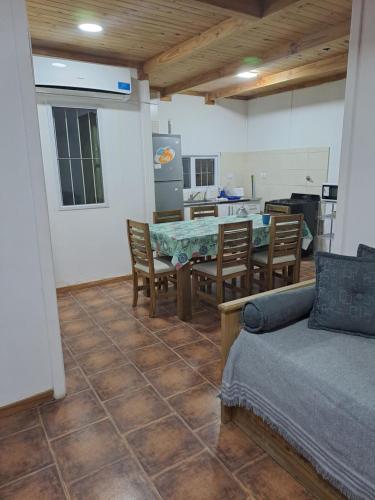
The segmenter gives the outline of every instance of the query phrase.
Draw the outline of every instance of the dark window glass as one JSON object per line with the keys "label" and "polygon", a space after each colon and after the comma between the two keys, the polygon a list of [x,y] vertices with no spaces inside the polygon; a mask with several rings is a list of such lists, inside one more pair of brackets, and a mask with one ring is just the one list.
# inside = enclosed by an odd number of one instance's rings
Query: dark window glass
{"label": "dark window glass", "polygon": [[94,168],[94,174],[96,189],[97,203],[104,203],[104,191],[103,186],[102,171],[100,159],[95,159],[93,160]]}
{"label": "dark window glass", "polygon": [[196,186],[208,186],[215,185],[215,162],[214,158],[196,158],[195,162],[196,178]]}
{"label": "dark window glass", "polygon": [[99,135],[96,110],[54,107],[52,108],[54,118],[62,198],[63,205],[80,205],[100,203],[104,203],[104,193],[100,152]]}
{"label": "dark window glass", "polygon": [[97,116],[96,112],[91,111],[89,115],[90,115],[90,125],[91,135],[92,153],[92,157],[95,158],[100,158],[100,153],[99,136],[97,122]]}
{"label": "dark window glass", "polygon": [[69,150],[69,154],[70,158],[80,158],[81,154],[79,140],[78,126],[77,111],[76,109],[72,109],[66,108],[66,119],[68,132]]}
{"label": "dark window glass", "polygon": [[60,179],[63,205],[74,205],[73,189],[72,185],[70,165],[70,160],[64,159],[60,159],[59,162]]}
{"label": "dark window glass", "polygon": [[54,108],[54,115],[56,136],[58,155],[59,158],[69,158],[69,153],[67,136],[66,125],[65,108]]}
{"label": "dark window glass", "polygon": [[95,193],[96,193],[94,177],[94,169],[93,160],[89,159],[83,159],[82,162],[83,167],[84,179],[86,198],[86,203],[89,204],[97,203],[96,197]]}
{"label": "dark window glass", "polygon": [[92,158],[91,143],[90,136],[89,113],[87,110],[78,110],[78,119],[80,136],[81,158]]}
{"label": "dark window glass", "polygon": [[183,159],[182,157],[183,170],[184,188],[186,189],[191,188],[191,159],[188,157],[184,157]]}
{"label": "dark window glass", "polygon": [[82,161],[79,159],[71,159],[71,167],[73,183],[73,187],[74,195],[75,205],[79,205],[86,204],[83,179],[82,165]]}

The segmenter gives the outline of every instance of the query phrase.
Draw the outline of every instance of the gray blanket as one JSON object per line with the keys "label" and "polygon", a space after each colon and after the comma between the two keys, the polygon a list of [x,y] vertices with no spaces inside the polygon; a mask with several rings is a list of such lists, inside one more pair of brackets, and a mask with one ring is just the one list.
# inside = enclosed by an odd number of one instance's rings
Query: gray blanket
{"label": "gray blanket", "polygon": [[351,499],[375,499],[375,340],[307,328],[307,319],[277,331],[254,335],[243,330],[233,345],[223,375],[221,398],[226,406],[245,406],[261,417],[282,435],[296,449],[311,462],[320,474]]}

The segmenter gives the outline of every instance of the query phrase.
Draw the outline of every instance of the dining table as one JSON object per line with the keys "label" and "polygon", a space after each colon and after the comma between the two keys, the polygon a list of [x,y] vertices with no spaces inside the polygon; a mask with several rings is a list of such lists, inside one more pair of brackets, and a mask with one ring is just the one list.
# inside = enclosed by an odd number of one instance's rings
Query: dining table
{"label": "dining table", "polygon": [[[268,245],[269,239],[270,225],[264,224],[261,214],[251,214],[247,216],[206,217],[190,220],[149,225],[151,245],[152,249],[163,255],[170,257],[172,264],[176,266],[177,286],[177,316],[184,321],[190,320],[192,316],[191,282],[190,275],[190,262],[200,257],[216,257],[218,250],[218,243],[219,225],[236,222],[251,220],[253,224],[252,243],[254,248],[259,248]],[[304,221],[302,232],[302,248],[307,249],[313,239],[312,233]]]}

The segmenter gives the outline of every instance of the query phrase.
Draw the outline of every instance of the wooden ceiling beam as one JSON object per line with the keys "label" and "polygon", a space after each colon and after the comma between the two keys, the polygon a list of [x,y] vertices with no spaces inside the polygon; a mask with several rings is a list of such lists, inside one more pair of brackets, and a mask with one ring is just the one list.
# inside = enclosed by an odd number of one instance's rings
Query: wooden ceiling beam
{"label": "wooden ceiling beam", "polygon": [[216,11],[232,17],[238,15],[247,17],[250,21],[261,17],[264,9],[263,4],[263,0],[195,0],[195,2],[208,5],[212,7]]}
{"label": "wooden ceiling beam", "polygon": [[[259,65],[247,69],[255,70],[256,69],[286,58],[314,48],[318,49],[323,48],[327,44],[349,38],[350,28],[350,19],[333,27],[329,27],[310,34],[305,35],[299,39],[274,48],[264,54]],[[165,96],[184,91],[219,79],[225,77],[234,75],[238,72],[245,69],[243,64],[240,60],[239,62],[203,73],[169,86],[162,89],[162,95]]]}
{"label": "wooden ceiling beam", "polygon": [[143,73],[147,75],[151,73],[162,65],[172,63],[188,57],[195,51],[211,44],[234,33],[248,25],[250,21],[236,18],[229,18],[195,36],[168,49],[164,52],[153,57],[144,63],[143,68]]}
{"label": "wooden ceiling beam", "polygon": [[255,93],[266,89],[270,90],[274,87],[284,84],[292,85],[304,80],[312,80],[325,77],[345,71],[347,64],[347,54],[343,54],[331,58],[327,58],[289,70],[278,73],[265,76],[257,80],[231,86],[210,92],[207,97],[211,101],[221,98],[234,96],[246,93],[246,94]]}
{"label": "wooden ceiling beam", "polygon": [[249,100],[255,99],[260,97],[264,97],[277,94],[282,92],[298,90],[312,87],[339,80],[345,79],[347,74],[346,70],[342,70],[317,79],[310,80],[298,82],[292,85],[282,86],[276,87],[262,91],[257,91],[257,93],[253,95],[247,96],[245,95],[239,96],[234,97],[238,99],[240,98],[244,99]]}
{"label": "wooden ceiling beam", "polygon": [[266,17],[275,14],[284,9],[292,6],[295,4],[303,3],[303,0],[262,0],[263,5],[262,16],[262,17]]}
{"label": "wooden ceiling beam", "polygon": [[[201,33],[170,48],[163,52],[152,57],[143,64],[141,73],[143,78],[148,78],[148,75],[157,69],[162,65],[173,63],[188,57],[196,51],[205,47],[219,40],[229,36],[247,27],[253,22],[258,22],[263,18],[279,12],[283,9],[291,6],[295,4],[303,4],[308,0],[194,0],[192,1],[210,5],[215,9],[220,8],[232,14],[231,16]],[[255,12],[255,17],[248,12]]]}

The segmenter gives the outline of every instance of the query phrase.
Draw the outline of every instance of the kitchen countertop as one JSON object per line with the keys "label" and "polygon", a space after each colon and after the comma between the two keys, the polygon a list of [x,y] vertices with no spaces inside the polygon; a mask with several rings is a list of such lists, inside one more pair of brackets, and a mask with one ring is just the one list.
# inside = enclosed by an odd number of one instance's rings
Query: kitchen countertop
{"label": "kitchen countertop", "polygon": [[227,204],[231,204],[249,202],[257,202],[261,201],[261,198],[242,198],[238,200],[216,199],[217,200],[204,201],[188,200],[184,202],[184,207],[188,207],[198,205],[206,205]]}

